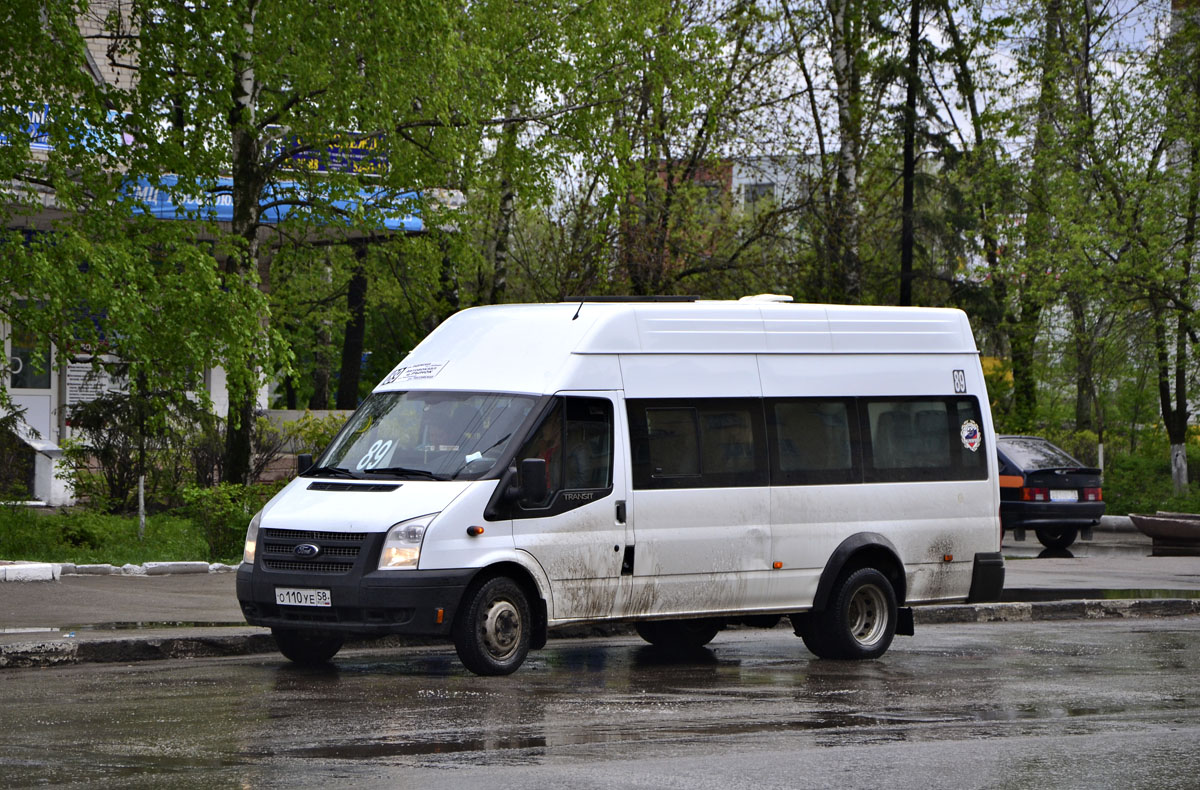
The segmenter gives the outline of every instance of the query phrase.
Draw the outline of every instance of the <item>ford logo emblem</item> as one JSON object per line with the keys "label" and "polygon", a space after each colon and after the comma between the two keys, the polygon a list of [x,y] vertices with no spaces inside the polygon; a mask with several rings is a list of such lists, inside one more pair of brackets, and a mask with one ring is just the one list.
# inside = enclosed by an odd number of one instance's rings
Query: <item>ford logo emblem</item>
{"label": "ford logo emblem", "polygon": [[292,552],[298,557],[303,558],[313,558],[319,555],[321,551],[320,547],[314,544],[308,543],[297,545]]}

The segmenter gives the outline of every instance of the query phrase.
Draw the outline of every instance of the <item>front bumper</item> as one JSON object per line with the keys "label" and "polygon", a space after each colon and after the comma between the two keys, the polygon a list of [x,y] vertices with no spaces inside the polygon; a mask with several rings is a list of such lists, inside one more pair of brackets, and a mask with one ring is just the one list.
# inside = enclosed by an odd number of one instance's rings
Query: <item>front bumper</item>
{"label": "front bumper", "polygon": [[[435,636],[448,636],[464,592],[477,570],[472,569],[428,571],[374,571],[363,574],[353,572],[340,576],[294,572],[277,572],[243,566],[237,572],[236,589],[243,614],[249,624],[264,627],[312,630],[361,635],[401,634]],[[329,590],[331,603],[328,607],[276,604],[276,587]]]}

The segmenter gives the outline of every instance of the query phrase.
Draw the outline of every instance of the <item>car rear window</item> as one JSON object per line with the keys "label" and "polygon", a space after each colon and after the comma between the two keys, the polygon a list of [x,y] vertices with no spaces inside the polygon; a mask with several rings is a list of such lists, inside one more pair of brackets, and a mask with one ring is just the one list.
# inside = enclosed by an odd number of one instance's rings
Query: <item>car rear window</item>
{"label": "car rear window", "polygon": [[1020,437],[1002,437],[997,439],[997,446],[1014,463],[1020,468],[1028,470],[1055,468],[1078,468],[1083,465],[1064,451],[1044,439]]}

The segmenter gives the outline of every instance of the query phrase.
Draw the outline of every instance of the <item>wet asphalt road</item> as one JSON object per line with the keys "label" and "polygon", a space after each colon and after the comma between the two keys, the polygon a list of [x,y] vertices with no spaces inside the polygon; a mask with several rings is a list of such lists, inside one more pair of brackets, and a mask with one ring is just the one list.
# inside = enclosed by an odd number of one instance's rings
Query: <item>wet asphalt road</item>
{"label": "wet asphalt road", "polygon": [[631,638],[553,642],[510,678],[472,676],[458,665],[451,648],[348,651],[327,671],[300,670],[273,656],[4,671],[1,675],[0,775],[5,786],[120,787],[609,788],[1038,788],[1197,788],[1200,779],[1200,618],[1180,618],[927,626],[897,641],[881,661],[858,663],[817,661],[788,630],[724,632],[706,650],[685,659],[671,659]]}

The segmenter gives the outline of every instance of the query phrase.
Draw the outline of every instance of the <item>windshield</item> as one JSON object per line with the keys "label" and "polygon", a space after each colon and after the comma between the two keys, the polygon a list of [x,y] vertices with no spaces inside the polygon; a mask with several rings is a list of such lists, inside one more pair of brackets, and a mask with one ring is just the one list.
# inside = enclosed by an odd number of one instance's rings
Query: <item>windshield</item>
{"label": "windshield", "polygon": [[523,421],[537,401],[531,396],[491,393],[410,391],[373,393],[359,408],[308,476],[332,475],[374,478],[387,477],[406,479],[478,479],[491,471]]}

